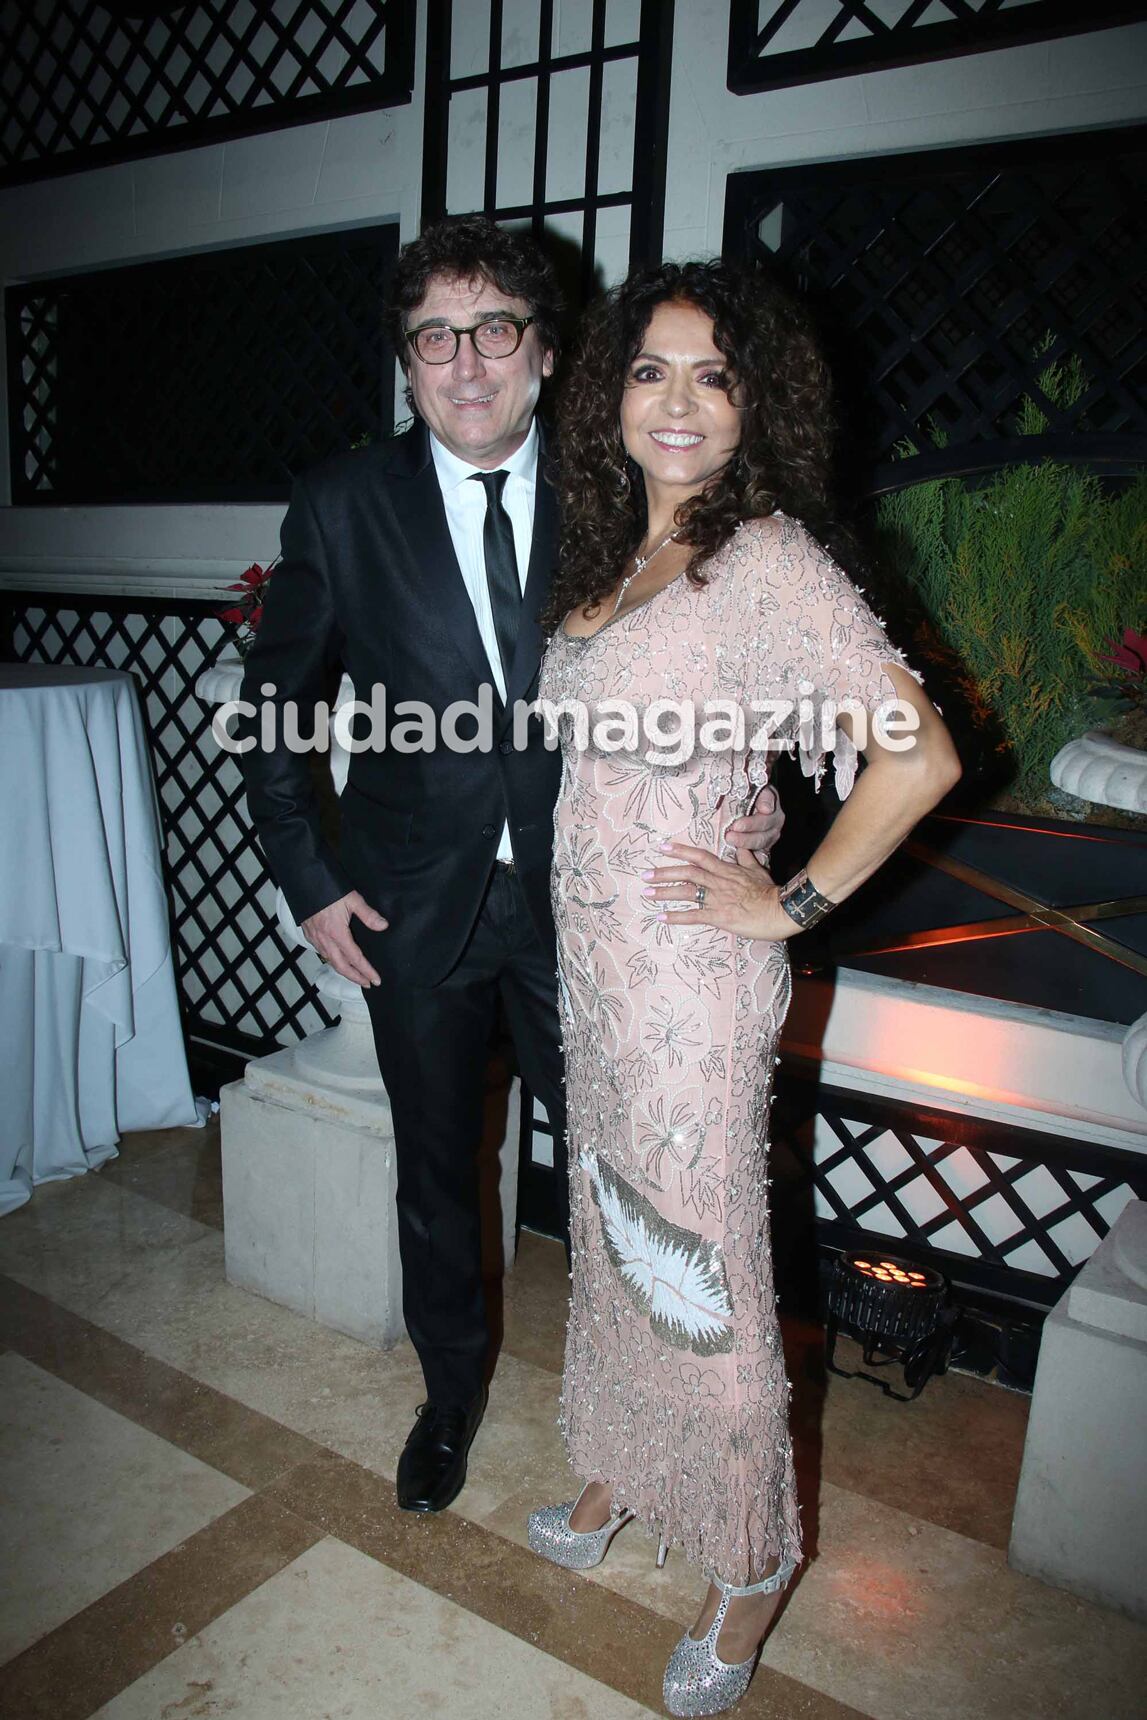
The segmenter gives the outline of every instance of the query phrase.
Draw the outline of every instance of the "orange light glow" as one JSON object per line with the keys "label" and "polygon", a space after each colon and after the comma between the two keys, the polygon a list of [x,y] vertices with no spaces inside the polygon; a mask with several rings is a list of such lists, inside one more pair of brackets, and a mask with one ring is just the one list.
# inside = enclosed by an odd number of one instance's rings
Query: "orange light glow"
{"label": "orange light glow", "polygon": [[1045,932],[1056,928],[1048,924],[1037,922],[1030,924],[1010,924],[995,928],[978,928],[970,937],[964,928],[955,928],[950,936],[930,933],[910,936],[905,939],[886,943],[866,945],[862,950],[850,953],[868,956],[915,951],[922,949],[932,950],[967,942],[986,942],[1001,938]]}
{"label": "orange light glow", "polygon": [[982,817],[973,818],[951,814],[934,814],[937,820],[950,823],[981,825],[986,827],[1008,830],[1018,830],[1025,834],[1036,834],[1068,841],[1081,841],[1120,846],[1124,845],[1117,836],[1102,836],[1090,835],[1079,832],[1065,832],[1038,825],[1019,825],[1005,820]]}
{"label": "orange light glow", "polygon": [[857,1273],[883,1283],[889,1283],[908,1288],[928,1288],[928,1277],[926,1273],[891,1260],[883,1260],[877,1265],[865,1259],[850,1257],[847,1261],[848,1266]]}
{"label": "orange light glow", "polygon": [[[905,1065],[890,1070],[904,1079],[962,1096],[984,1098],[997,1103],[1024,1104],[1024,1096],[1004,1086],[994,1086],[922,1067]],[[968,1063],[983,1056],[982,1068],[996,1054],[995,1060],[1000,1062],[1005,1048],[1000,1044],[988,1045],[989,1035],[985,1030],[977,1043],[977,1032],[964,1030],[959,1037],[959,1050],[966,1053]],[[945,1028],[948,1049],[953,1043],[952,1026],[950,1022]]]}

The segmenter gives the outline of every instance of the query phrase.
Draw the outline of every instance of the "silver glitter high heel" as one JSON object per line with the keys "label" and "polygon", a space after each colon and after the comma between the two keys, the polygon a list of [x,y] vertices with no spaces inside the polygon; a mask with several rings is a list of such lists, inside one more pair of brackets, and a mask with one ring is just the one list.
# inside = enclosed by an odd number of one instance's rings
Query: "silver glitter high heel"
{"label": "silver glitter high heel", "polygon": [[634,1513],[626,1508],[614,1515],[599,1530],[582,1532],[570,1528],[570,1517],[577,1504],[577,1500],[537,1509],[528,1517],[528,1541],[532,1550],[554,1563],[568,1569],[589,1569],[601,1563],[615,1534],[633,1518]]}
{"label": "silver glitter high heel", "polygon": [[761,1651],[760,1645],[746,1661],[733,1664],[722,1662],[717,1655],[717,1643],[730,1600],[737,1597],[776,1592],[786,1586],[796,1567],[795,1562],[780,1565],[775,1573],[760,1583],[743,1587],[728,1585],[715,1577],[711,1579],[721,1591],[721,1600],[711,1625],[703,1638],[696,1640],[687,1631],[670,1656],[664,1677],[663,1696],[665,1706],[671,1715],[684,1717],[717,1715],[734,1706],[746,1692]]}

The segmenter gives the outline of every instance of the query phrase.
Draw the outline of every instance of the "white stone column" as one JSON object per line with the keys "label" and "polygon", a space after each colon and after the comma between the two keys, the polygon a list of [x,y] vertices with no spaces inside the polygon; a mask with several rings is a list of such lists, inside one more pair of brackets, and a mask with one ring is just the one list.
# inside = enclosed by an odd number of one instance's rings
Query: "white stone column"
{"label": "white stone column", "polygon": [[1013,1520],[1009,1561],[1015,1569],[1147,1621],[1147,1488],[1144,1484],[1144,1434],[1147,1429],[1147,1201],[1130,1202],[1045,1322]]}

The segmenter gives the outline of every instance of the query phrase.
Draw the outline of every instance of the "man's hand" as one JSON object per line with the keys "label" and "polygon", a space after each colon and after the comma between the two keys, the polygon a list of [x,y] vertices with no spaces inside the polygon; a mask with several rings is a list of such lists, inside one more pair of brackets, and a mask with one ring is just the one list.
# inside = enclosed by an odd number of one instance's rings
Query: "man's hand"
{"label": "man's hand", "polygon": [[365,957],[350,929],[353,916],[373,931],[385,931],[389,922],[367,903],[360,893],[353,891],[302,921],[301,930],[308,941],[321,957],[343,977],[361,986],[381,984],[380,975]]}
{"label": "man's hand", "polygon": [[780,903],[780,889],[762,872],[749,850],[742,848],[735,861],[724,860],[708,851],[672,841],[663,847],[672,858],[670,866],[643,872],[641,876],[649,881],[641,893],[659,908],[657,920],[673,925],[709,925],[752,940],[785,941],[800,929]]}
{"label": "man's hand", "polygon": [[784,814],[781,810],[776,790],[768,785],[761,790],[756,808],[752,815],[737,819],[728,828],[723,841],[736,850],[748,850],[761,865],[767,865],[770,852],[780,835],[784,824]]}

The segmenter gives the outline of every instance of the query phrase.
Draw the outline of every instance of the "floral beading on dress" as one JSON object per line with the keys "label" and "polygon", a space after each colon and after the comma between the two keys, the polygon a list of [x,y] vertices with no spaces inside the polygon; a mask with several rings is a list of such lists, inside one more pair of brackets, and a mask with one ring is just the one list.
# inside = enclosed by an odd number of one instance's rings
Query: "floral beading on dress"
{"label": "floral beading on dress", "polygon": [[[658,904],[643,896],[642,870],[665,861],[658,846],[670,838],[726,854],[722,834],[769,778],[770,753],[745,743],[664,762],[648,758],[648,743],[595,744],[596,724],[579,737],[568,702],[581,702],[593,717],[618,699],[644,711],[663,698],[697,705],[719,698],[746,709],[756,700],[856,701],[871,712],[896,695],[885,663],[905,664],[856,587],[797,521],[778,515],[746,523],[706,566],[701,588],[683,576],[583,639],[556,632],[543,662],[539,696],[558,707],[564,775],[556,811],[552,886],[566,1067],[573,1277],[560,1422],[572,1466],[584,1479],[609,1483],[615,1501],[728,1583],[757,1581],[771,1556],[799,1562],[801,1545],[788,1418],[789,1396],[774,1294],[768,1204],[768,1117],[777,1044],[791,993],[786,945],[740,938],[711,927],[661,924]],[[785,735],[819,785],[827,753],[818,726],[791,719]],[[855,774],[856,750],[837,744],[837,788],[847,794]]]}

